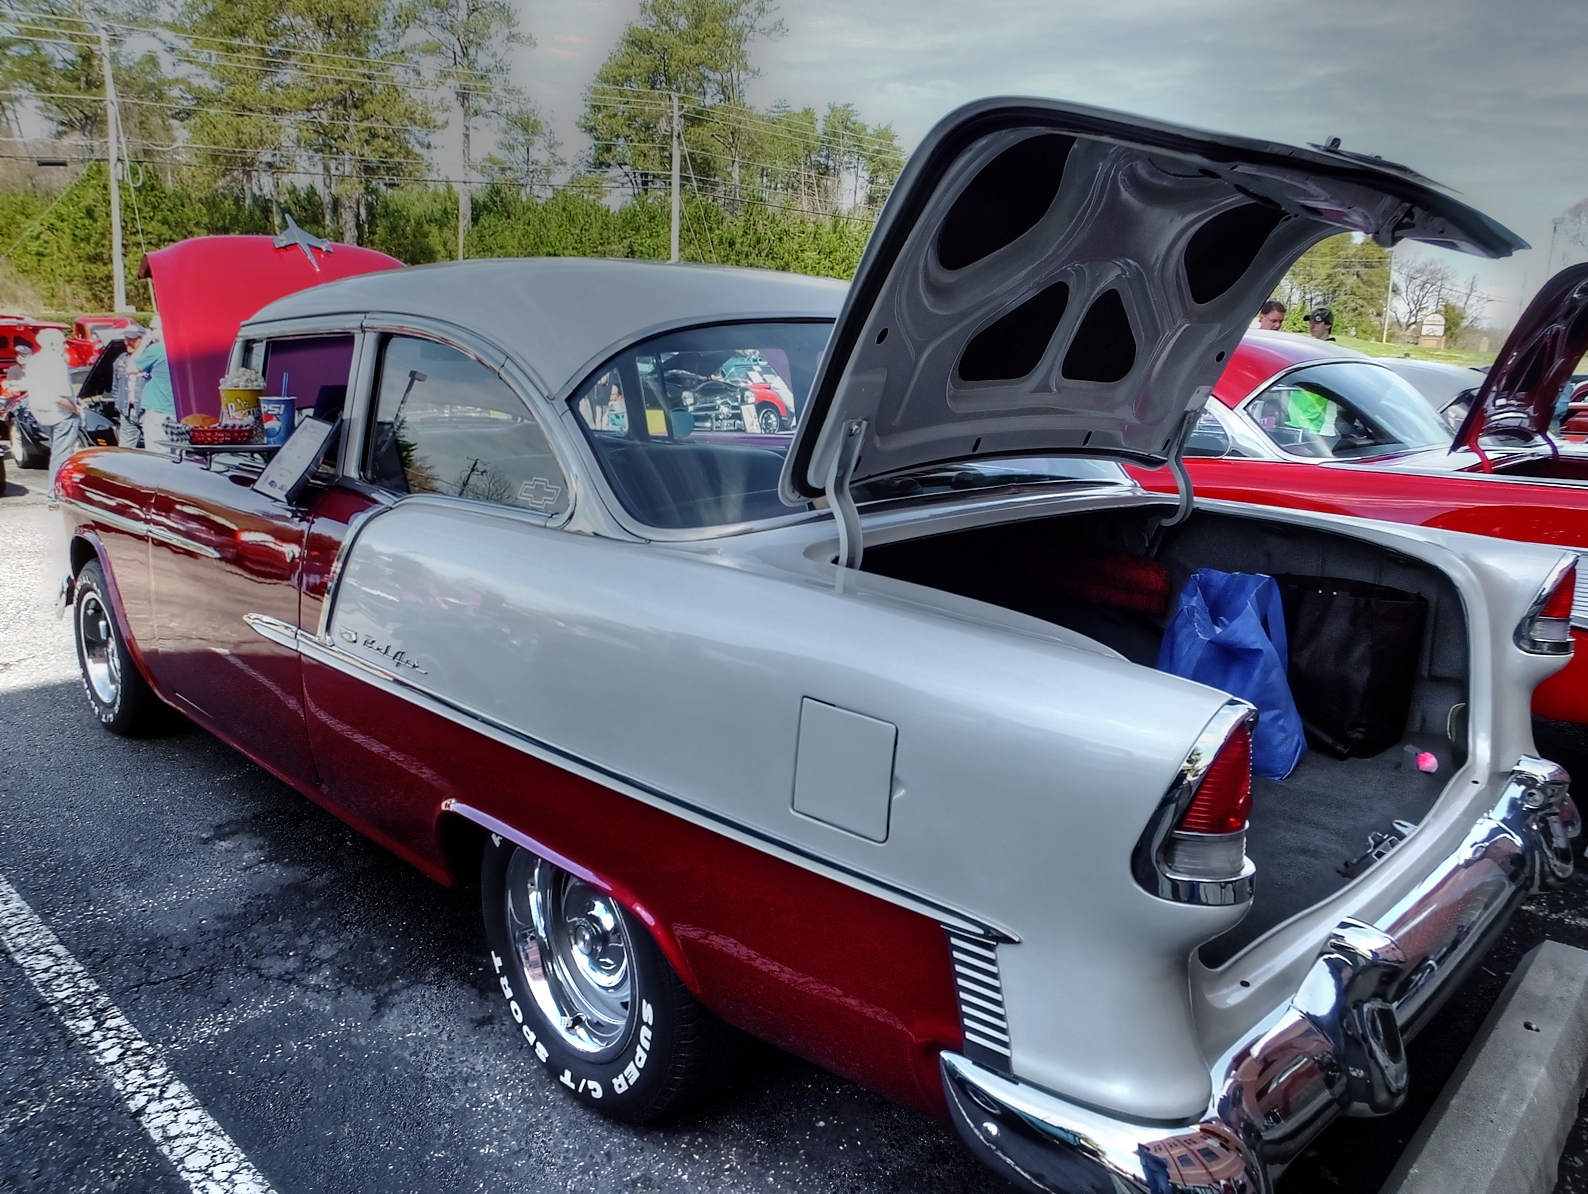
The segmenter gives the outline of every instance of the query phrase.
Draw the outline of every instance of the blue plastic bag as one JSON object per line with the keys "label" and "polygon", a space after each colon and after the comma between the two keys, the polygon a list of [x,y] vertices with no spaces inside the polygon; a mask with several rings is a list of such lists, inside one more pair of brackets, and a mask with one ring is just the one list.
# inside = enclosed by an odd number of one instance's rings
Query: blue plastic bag
{"label": "blue plastic bag", "polygon": [[1186,583],[1161,645],[1158,669],[1223,690],[1254,705],[1260,712],[1252,743],[1253,773],[1281,780],[1294,769],[1307,748],[1303,726],[1288,684],[1288,650],[1280,590],[1272,576],[1199,569]]}

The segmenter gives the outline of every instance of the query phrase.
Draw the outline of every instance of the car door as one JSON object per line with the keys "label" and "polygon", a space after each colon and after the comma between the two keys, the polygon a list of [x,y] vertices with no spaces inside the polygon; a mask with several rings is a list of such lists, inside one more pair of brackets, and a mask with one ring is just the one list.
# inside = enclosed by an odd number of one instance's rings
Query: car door
{"label": "car door", "polygon": [[[569,485],[539,422],[517,393],[486,362],[452,345],[412,335],[385,335],[368,349],[376,354],[360,417],[350,425],[364,430],[343,452],[342,477],[316,509],[309,531],[304,578],[303,628],[314,633],[339,550],[363,517],[418,493],[464,500],[484,510],[514,511],[518,520],[551,526],[569,510]],[[438,801],[463,794],[454,790],[457,754],[446,739],[461,732],[386,694],[382,687],[306,655],[303,665],[309,736],[323,794],[359,827],[412,861],[427,865],[407,844],[431,840]],[[349,656],[397,680],[414,679],[404,668],[398,644],[360,640],[333,644]],[[470,622],[480,613],[428,592],[403,590],[389,593],[390,600],[431,606],[426,615]]]}
{"label": "car door", "polygon": [[[300,583],[312,508],[328,496],[325,484],[311,485],[300,507],[289,506],[253,490],[258,461],[241,455],[212,459],[207,467],[191,461],[171,469],[171,481],[156,492],[149,511],[149,555],[158,675],[189,713],[287,780],[310,789],[317,782],[305,724],[300,660],[291,646],[258,632],[258,622],[296,628],[300,618]],[[319,397],[323,386],[347,386],[353,362],[354,336],[293,337],[289,345],[301,361],[317,349],[320,366],[304,405]],[[259,360],[269,361],[271,344],[260,349]]]}

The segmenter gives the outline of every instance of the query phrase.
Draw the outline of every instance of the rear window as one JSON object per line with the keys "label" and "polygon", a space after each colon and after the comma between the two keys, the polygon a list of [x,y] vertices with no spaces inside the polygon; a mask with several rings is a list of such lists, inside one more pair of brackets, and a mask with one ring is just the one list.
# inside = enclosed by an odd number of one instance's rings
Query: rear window
{"label": "rear window", "polygon": [[644,525],[668,529],[695,529],[760,520],[792,512],[777,497],[778,480],[832,327],[829,321],[725,324],[668,333],[627,351],[608,362],[569,400],[612,490],[629,514]]}

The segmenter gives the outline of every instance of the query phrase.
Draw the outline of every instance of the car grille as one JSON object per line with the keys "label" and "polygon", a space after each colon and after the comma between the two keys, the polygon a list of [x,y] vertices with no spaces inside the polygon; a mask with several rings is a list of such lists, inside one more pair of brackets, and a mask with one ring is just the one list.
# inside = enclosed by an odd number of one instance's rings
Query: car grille
{"label": "car grille", "polygon": [[974,1061],[1007,1072],[1011,1061],[1010,1042],[997,956],[997,944],[993,939],[971,936],[945,926],[950,948],[964,1040],[964,1055]]}

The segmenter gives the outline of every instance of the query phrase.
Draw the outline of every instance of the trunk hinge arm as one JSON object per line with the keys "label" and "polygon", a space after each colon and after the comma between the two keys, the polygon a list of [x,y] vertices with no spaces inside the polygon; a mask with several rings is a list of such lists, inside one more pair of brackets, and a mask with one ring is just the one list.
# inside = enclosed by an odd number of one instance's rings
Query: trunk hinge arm
{"label": "trunk hinge arm", "polygon": [[829,505],[833,510],[838,530],[839,546],[837,563],[840,568],[860,569],[863,551],[861,524],[849,485],[865,440],[866,420],[850,420],[843,424],[840,440],[829,471],[826,488]]}
{"label": "trunk hinge arm", "polygon": [[1159,527],[1170,527],[1183,522],[1190,517],[1194,507],[1194,494],[1191,479],[1183,459],[1184,449],[1202,413],[1200,408],[1185,412],[1181,428],[1175,438],[1168,464],[1176,480],[1179,499],[1179,506],[1173,515],[1161,523]]}

